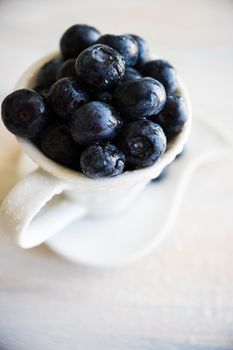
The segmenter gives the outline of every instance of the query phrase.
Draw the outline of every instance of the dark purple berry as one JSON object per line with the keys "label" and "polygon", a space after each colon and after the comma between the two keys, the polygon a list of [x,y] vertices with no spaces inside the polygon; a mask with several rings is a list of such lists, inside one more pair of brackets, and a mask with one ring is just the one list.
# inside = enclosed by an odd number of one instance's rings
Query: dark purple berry
{"label": "dark purple berry", "polygon": [[123,172],[124,168],[125,161],[125,157],[122,151],[119,150],[115,145],[107,143],[108,144],[94,144],[86,148],[83,152],[81,156],[80,162],[83,173],[89,177],[92,178],[110,177],[119,175]]}
{"label": "dark purple berry", "polygon": [[49,90],[49,88],[42,88],[39,86],[37,86],[32,89],[37,92],[39,92],[37,93],[41,95],[39,96],[41,96],[46,100],[48,96]]}
{"label": "dark purple berry", "polygon": [[132,122],[124,126],[121,133],[119,137],[119,141],[118,147],[122,150],[126,157],[126,162],[132,166],[136,168],[140,168],[147,167],[153,164],[160,159],[165,151],[166,147],[166,138],[162,129],[160,126],[148,120],[142,120],[138,121]]}
{"label": "dark purple berry", "polygon": [[143,76],[151,77],[159,81],[165,88],[167,95],[175,93],[178,87],[178,78],[177,73],[173,66],[169,65],[171,64],[164,60],[154,60],[146,63],[142,68],[142,72]]}
{"label": "dark purple berry", "polygon": [[136,68],[139,69],[141,68],[143,64],[144,64],[148,61],[149,55],[149,50],[147,42],[142,38],[136,35],[129,35],[136,41],[138,48],[138,58],[136,64]]}
{"label": "dark purple berry", "polygon": [[127,67],[125,71],[125,74],[122,80],[122,82],[125,82],[138,79],[142,78],[141,74],[135,69],[131,67]]}
{"label": "dark purple berry", "polygon": [[77,60],[73,58],[65,61],[60,67],[57,72],[56,79],[58,80],[67,77],[71,77],[76,78],[75,61]]}
{"label": "dark purple berry", "polygon": [[51,88],[48,95],[48,101],[49,105],[52,109],[59,117],[64,119],[69,120],[76,110],[87,102],[89,98],[87,93],[80,85],[77,81],[72,78],[63,78],[54,83]]}
{"label": "dark purple berry", "polygon": [[126,82],[119,85],[115,90],[113,96],[114,101],[121,114],[123,118],[127,118],[132,120],[141,119],[159,113],[163,107],[165,103],[166,97],[165,89],[159,82],[154,79],[150,78],[142,78],[135,80]]}
{"label": "dark purple berry", "polygon": [[1,110],[3,122],[9,131],[16,135],[28,138],[32,138],[37,137],[43,128],[47,123],[48,118],[45,104],[44,99],[36,92],[32,90],[26,89],[20,89],[12,93],[5,98],[2,104],[2,110]]}
{"label": "dark purple berry", "polygon": [[40,69],[37,76],[37,82],[36,82],[39,87],[44,89],[45,88],[50,88],[50,87],[56,80],[56,75],[58,70],[62,64],[64,62],[59,58],[55,58],[43,65]]}
{"label": "dark purple berry", "polygon": [[53,160],[63,165],[71,166],[75,162],[79,161],[80,154],[81,150],[77,146],[73,140],[71,136],[70,129],[67,125],[59,125],[51,125],[42,133],[41,142],[41,148],[44,154]]}
{"label": "dark purple berry", "polygon": [[159,114],[155,116],[151,116],[150,119],[151,120],[161,126],[168,139],[170,139],[179,133],[182,129],[187,119],[187,109],[184,101],[183,98],[175,95],[171,96],[168,96],[166,102],[166,103],[163,109]]}
{"label": "dark purple berry", "polygon": [[100,33],[96,28],[86,25],[80,24],[76,24],[67,29],[63,35],[60,41],[60,47],[62,54],[65,59],[72,58],[76,58],[83,50],[92,45],[96,43],[97,39],[100,37]]}
{"label": "dark purple berry", "polygon": [[121,121],[118,115],[113,108],[113,107],[105,103],[97,101],[92,101],[77,110],[72,119],[71,126],[71,130],[74,141],[81,145],[89,145],[95,142],[107,140],[112,140],[117,134],[121,125]]}
{"label": "dark purple berry", "polygon": [[136,42],[131,36],[127,35],[119,35],[105,34],[107,35],[102,35],[97,41],[98,44],[102,44],[107,45],[116,50],[124,57],[126,65],[129,66],[134,66],[136,63],[138,59],[138,47]]}
{"label": "dark purple berry", "polygon": [[123,77],[125,72],[125,63],[123,58],[117,51],[106,45],[99,44],[90,47],[83,51],[78,57],[76,61],[76,71],[78,79],[92,89],[96,89],[98,91],[106,91],[118,85],[120,81]]}

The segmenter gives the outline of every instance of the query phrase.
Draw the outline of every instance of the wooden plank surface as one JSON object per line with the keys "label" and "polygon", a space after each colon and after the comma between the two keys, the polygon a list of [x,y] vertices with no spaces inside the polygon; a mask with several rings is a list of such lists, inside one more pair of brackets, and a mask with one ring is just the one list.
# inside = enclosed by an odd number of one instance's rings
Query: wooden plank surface
{"label": "wooden plank surface", "polygon": [[[228,163],[221,161],[203,167],[194,176],[174,228],[168,238],[149,256],[142,261],[124,268],[111,270],[100,270],[74,265],[61,259],[44,246],[26,251],[17,248],[4,236],[0,234],[0,350],[45,350],[84,349],[89,350],[130,349],[233,350],[233,220],[232,216],[233,200],[233,170]],[[107,1],[50,1],[2,0],[0,4],[0,101],[12,89],[16,80],[26,67],[39,57],[56,48],[58,39],[66,27],[77,22],[94,24],[104,32],[135,32],[147,38],[153,51],[176,65],[188,85],[193,101],[194,115],[210,116],[231,131],[233,126],[232,78],[233,74],[233,2],[228,0],[184,1],[141,0]],[[13,138],[0,125],[0,191],[4,192],[14,181],[14,168],[18,150]]]}

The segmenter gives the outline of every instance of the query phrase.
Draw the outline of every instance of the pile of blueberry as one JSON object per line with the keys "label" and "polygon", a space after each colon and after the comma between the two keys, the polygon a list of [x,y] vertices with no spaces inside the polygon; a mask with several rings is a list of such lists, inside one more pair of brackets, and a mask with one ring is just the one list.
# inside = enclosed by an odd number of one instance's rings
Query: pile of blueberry
{"label": "pile of blueberry", "polygon": [[134,35],[101,35],[97,29],[86,25],[73,25],[62,35],[60,42],[61,55],[46,63],[38,72],[34,89],[20,89],[7,96],[2,103],[2,118],[5,125],[13,134],[30,139],[36,144],[47,157],[63,165],[82,172],[92,178],[106,177],[119,175],[124,171],[147,167],[158,161],[166,150],[167,143],[181,131],[186,121],[187,113],[183,98],[177,95],[178,81],[177,72],[166,60],[155,60],[149,61],[147,44],[141,37]]}

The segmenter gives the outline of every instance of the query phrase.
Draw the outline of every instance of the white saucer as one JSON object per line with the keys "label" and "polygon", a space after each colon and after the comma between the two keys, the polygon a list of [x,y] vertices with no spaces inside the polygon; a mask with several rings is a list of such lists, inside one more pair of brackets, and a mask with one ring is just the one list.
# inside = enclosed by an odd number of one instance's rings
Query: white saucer
{"label": "white saucer", "polygon": [[231,147],[230,141],[225,134],[220,131],[218,127],[214,127],[205,122],[195,119],[189,142],[183,155],[170,166],[167,177],[160,182],[152,182],[146,189],[140,198],[129,211],[122,215],[106,220],[99,220],[88,217],[75,221],[50,239],[46,244],[54,251],[60,255],[74,262],[88,265],[108,267],[123,265],[132,262],[145,255],[157,246],[170,230],[177,214],[186,189],[193,172],[202,164],[220,155]]}
{"label": "white saucer", "polygon": [[[162,182],[150,184],[132,208],[123,215],[103,221],[90,218],[75,221],[50,239],[46,243],[53,251],[66,258],[74,262],[90,265],[107,267],[123,265],[134,261],[148,253],[163,239],[171,228],[178,211],[186,189],[193,172],[204,162],[223,155],[228,150],[233,148],[233,143],[231,135],[220,129],[218,125],[213,126],[213,122],[207,121],[205,116],[204,121],[194,118],[193,126],[188,144],[185,151],[184,155],[172,164],[169,169],[168,175]],[[2,184],[0,194],[0,201],[20,177],[24,176],[29,172],[35,169],[36,165],[24,154],[22,154],[17,165],[17,170],[18,176],[15,176],[15,166],[7,169],[3,163],[0,170],[4,170],[3,175],[8,181]]]}

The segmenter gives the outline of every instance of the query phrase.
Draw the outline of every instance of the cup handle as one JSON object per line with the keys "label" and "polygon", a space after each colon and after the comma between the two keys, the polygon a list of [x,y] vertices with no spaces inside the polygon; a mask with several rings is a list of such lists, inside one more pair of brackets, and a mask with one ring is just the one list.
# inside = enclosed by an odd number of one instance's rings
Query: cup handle
{"label": "cup handle", "polygon": [[39,168],[18,182],[12,190],[8,194],[3,201],[0,207],[0,230],[11,236],[21,248],[30,248],[42,243],[74,220],[82,217],[86,213],[85,209],[62,194],[64,190],[69,189],[69,184],[53,176]]}

